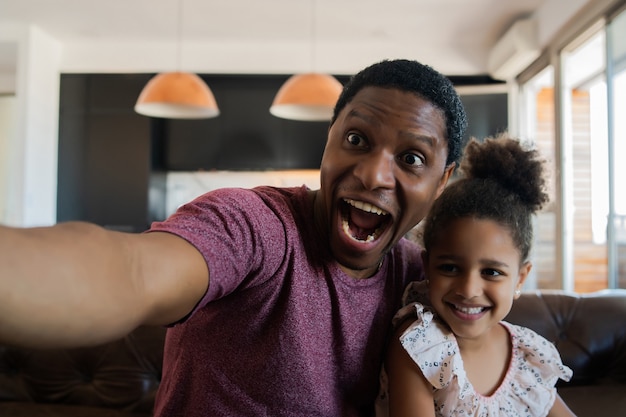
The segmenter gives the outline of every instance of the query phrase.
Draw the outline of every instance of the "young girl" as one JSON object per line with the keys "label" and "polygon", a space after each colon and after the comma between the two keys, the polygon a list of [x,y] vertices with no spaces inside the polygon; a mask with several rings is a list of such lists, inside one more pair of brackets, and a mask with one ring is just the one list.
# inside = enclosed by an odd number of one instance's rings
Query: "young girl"
{"label": "young girl", "polygon": [[526,150],[515,140],[501,136],[481,143],[474,140],[468,145],[461,169],[466,176],[449,185],[434,205],[426,220],[423,237],[425,250],[423,258],[427,281],[417,282],[407,289],[407,297],[411,302],[398,312],[394,322],[399,328],[390,346],[385,366],[388,379],[389,413],[391,417],[416,416],[574,416],[556,392],[555,383],[560,378],[569,381],[572,371],[563,365],[555,346],[532,330],[503,322],[532,267],[528,259],[532,238],[532,215],[548,200],[544,190],[543,167],[536,151]]}

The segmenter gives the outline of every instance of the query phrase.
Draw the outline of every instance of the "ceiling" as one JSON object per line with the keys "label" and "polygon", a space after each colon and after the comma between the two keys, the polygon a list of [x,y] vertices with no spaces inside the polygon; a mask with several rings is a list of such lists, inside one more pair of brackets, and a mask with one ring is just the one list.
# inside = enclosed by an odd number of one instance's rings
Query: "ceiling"
{"label": "ceiling", "polygon": [[[183,44],[184,61],[190,70],[198,72],[294,72],[308,67],[338,74],[352,73],[365,65],[384,58],[406,57],[422,61],[449,75],[466,75],[485,74],[487,57],[495,43],[517,18],[528,16],[548,0],[235,0],[160,0],[0,0],[0,25],[34,25],[63,45],[63,71],[84,71],[97,66],[88,62],[91,52],[100,48],[113,56],[131,45],[143,45],[140,50],[160,54],[162,59],[175,60],[178,42]],[[123,59],[119,57],[103,59],[101,52],[97,67],[105,71],[159,71],[163,61],[140,60],[129,48]],[[0,38],[0,71],[9,71],[15,67],[16,48]],[[107,62],[111,62],[111,68],[104,68]]]}

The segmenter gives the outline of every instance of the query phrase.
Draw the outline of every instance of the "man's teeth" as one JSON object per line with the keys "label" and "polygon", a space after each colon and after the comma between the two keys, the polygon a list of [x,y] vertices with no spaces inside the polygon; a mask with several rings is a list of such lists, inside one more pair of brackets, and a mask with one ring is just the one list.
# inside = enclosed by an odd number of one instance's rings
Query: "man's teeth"
{"label": "man's teeth", "polygon": [[366,239],[362,240],[355,237],[351,234],[348,220],[343,218],[342,223],[342,227],[345,234],[355,241],[362,242],[370,242],[374,241],[379,234],[380,232],[380,228],[377,228],[373,233],[368,235]]}
{"label": "man's teeth", "polygon": [[[371,204],[366,202],[349,199],[343,199],[346,203],[360,210],[371,213],[376,214],[380,216],[388,215],[387,212]],[[350,226],[347,218],[342,219],[342,228],[346,235],[351,237],[354,241],[363,242],[372,242],[381,234],[381,229],[377,228],[374,232],[370,234],[364,239],[360,239],[352,235],[350,231]]]}
{"label": "man's teeth", "polygon": [[354,207],[364,211],[380,215],[386,215],[389,214],[385,211],[369,203],[350,199],[344,199],[345,202]]}
{"label": "man's teeth", "polygon": [[463,313],[468,314],[477,314],[481,313],[484,309],[484,307],[466,307],[455,305],[454,304],[455,309]]}

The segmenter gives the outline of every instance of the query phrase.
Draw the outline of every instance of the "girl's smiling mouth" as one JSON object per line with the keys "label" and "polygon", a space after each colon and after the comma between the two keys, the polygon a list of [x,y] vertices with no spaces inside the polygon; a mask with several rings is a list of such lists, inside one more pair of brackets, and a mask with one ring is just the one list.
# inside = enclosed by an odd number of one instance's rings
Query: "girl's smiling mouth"
{"label": "girl's smiling mouth", "polygon": [[463,319],[475,320],[483,316],[491,307],[487,306],[470,306],[461,304],[457,304],[448,302],[447,304],[455,315]]}

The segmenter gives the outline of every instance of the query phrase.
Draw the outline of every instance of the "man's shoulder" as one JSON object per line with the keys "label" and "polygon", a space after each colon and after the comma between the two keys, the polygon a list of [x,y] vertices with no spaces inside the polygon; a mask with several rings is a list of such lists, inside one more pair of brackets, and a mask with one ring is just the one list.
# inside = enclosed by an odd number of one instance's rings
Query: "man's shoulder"
{"label": "man's shoulder", "polygon": [[417,243],[413,241],[406,238],[401,238],[394,247],[393,251],[394,257],[407,257],[411,259],[419,258],[421,263],[421,257],[422,247]]}
{"label": "man's shoulder", "polygon": [[266,185],[261,185],[247,190],[254,193],[262,197],[267,197],[279,199],[290,199],[296,197],[305,196],[309,190],[306,185],[295,187],[281,187]]}
{"label": "man's shoulder", "polygon": [[244,208],[248,208],[256,203],[264,206],[287,205],[292,205],[306,195],[307,191],[306,186],[298,187],[280,187],[265,185],[261,185],[250,188],[238,187],[233,187],[219,188],[211,191],[200,197],[199,200],[209,202],[224,202],[229,205],[234,206],[240,206]]}
{"label": "man's shoulder", "polygon": [[404,276],[407,283],[410,281],[424,279],[424,270],[421,255],[423,249],[420,245],[413,241],[403,238],[395,246],[391,252],[394,265],[394,273],[400,275]]}

